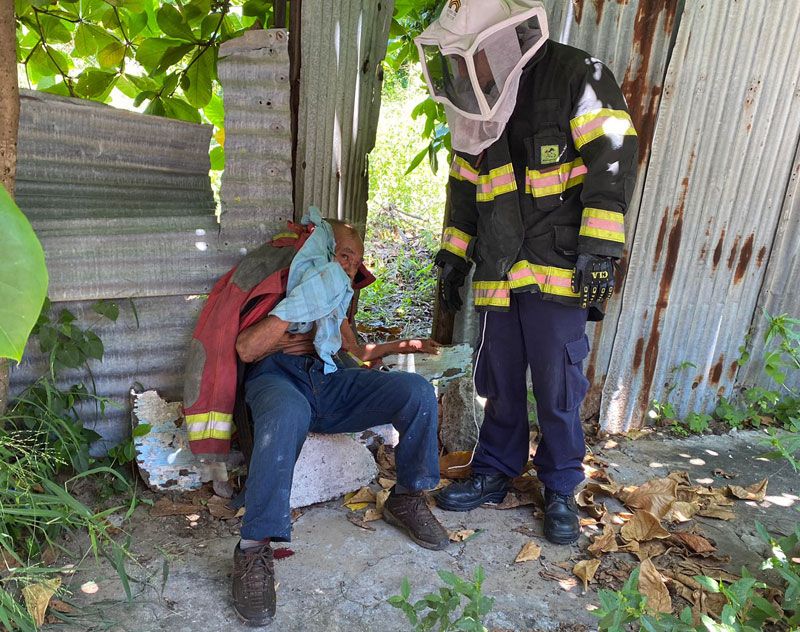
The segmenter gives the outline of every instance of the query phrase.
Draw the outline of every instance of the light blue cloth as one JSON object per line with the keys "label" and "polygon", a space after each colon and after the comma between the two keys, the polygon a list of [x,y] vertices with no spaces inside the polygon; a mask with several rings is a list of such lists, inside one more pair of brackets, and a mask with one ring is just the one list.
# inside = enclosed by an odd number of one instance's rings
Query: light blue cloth
{"label": "light blue cloth", "polygon": [[335,243],[332,226],[322,218],[317,207],[311,206],[300,222],[305,225],[313,223],[316,227],[292,260],[289,271],[286,296],[269,314],[291,323],[288,332],[293,333],[308,333],[316,323],[314,343],[315,350],[324,364],[324,373],[328,374],[337,371],[332,357],[341,347],[340,325],[346,316],[353,294],[351,281],[343,269],[334,259]]}

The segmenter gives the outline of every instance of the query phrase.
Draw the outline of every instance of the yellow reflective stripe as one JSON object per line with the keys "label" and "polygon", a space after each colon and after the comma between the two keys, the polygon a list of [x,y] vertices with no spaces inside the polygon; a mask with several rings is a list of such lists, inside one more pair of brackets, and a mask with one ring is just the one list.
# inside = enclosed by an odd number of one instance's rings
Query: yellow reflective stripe
{"label": "yellow reflective stripe", "polygon": [[454,227],[447,227],[444,232],[441,248],[458,256],[466,260],[466,252],[469,244],[473,237],[470,235]]}
{"label": "yellow reflective stripe", "polygon": [[229,440],[231,439],[231,431],[225,431],[212,429],[205,431],[189,432],[188,437],[189,441],[196,441],[208,439]]}
{"label": "yellow reflective stripe", "polygon": [[477,185],[476,200],[480,202],[492,201],[496,196],[518,190],[514,174],[513,165],[510,163],[490,170],[488,174],[479,175]]}
{"label": "yellow reflective stripe", "polygon": [[274,235],[272,238],[273,241],[284,238],[297,238],[300,236],[296,233],[292,232],[284,232]]}
{"label": "yellow reflective stripe", "polygon": [[233,415],[216,411],[212,411],[205,413],[193,414],[185,416],[185,425],[187,432],[190,441],[209,439],[217,439],[226,440],[231,439]]}
{"label": "yellow reflective stripe", "polygon": [[459,156],[455,156],[451,164],[450,175],[457,180],[464,181],[469,181],[473,183],[477,182],[478,176],[478,172],[465,160]]}
{"label": "yellow reflective stripe", "polygon": [[572,291],[571,285],[573,270],[531,263],[525,259],[516,263],[508,273],[510,287],[515,289],[537,284],[542,292],[555,295],[569,297],[576,297],[580,295]]}
{"label": "yellow reflective stripe", "polygon": [[[531,194],[535,197],[544,197],[552,195],[559,195],[568,189],[581,184],[584,180],[587,170],[582,159],[578,157],[576,160],[562,165],[555,169],[544,171],[526,169],[526,193]],[[555,179],[557,181],[543,186],[537,186],[537,182],[550,182]]]}
{"label": "yellow reflective stripe", "polygon": [[574,144],[579,151],[583,146],[602,136],[612,136],[637,135],[629,114],[625,111],[606,108],[600,108],[571,119],[570,123]]}
{"label": "yellow reflective stripe", "polygon": [[586,207],[583,212],[581,227],[579,233],[580,236],[616,242],[621,243],[625,243],[624,222],[624,215],[618,212],[601,209]]}
{"label": "yellow reflective stripe", "polygon": [[229,423],[233,421],[233,415],[228,413],[223,413],[215,411],[209,411],[211,412],[186,415],[185,418],[185,422],[190,424],[200,422],[227,422]]}
{"label": "yellow reflective stripe", "polygon": [[510,287],[508,281],[478,281],[472,283],[474,298],[474,304],[478,306],[510,307]]}

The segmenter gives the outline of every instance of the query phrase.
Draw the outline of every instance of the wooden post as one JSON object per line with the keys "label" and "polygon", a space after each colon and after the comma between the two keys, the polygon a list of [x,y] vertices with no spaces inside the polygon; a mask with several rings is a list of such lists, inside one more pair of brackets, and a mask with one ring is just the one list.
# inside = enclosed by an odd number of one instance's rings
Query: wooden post
{"label": "wooden post", "polygon": [[[442,344],[452,344],[453,336],[455,317],[455,313],[444,310],[440,300],[441,276],[437,282],[431,339]],[[445,205],[443,229],[448,226],[452,211],[452,204],[449,184],[446,190],[446,198]],[[468,292],[470,288],[465,288],[461,292]],[[466,305],[461,309],[467,309]]]}
{"label": "wooden post", "polygon": [[291,166],[292,172],[292,186],[295,221],[299,221],[302,211],[298,213],[297,204],[297,190],[298,182],[297,163],[298,129],[300,90],[300,76],[302,63],[301,46],[301,26],[302,0],[291,0],[289,7],[289,47],[290,69],[290,110],[291,126],[292,160]]}
{"label": "wooden post", "polygon": [[[19,96],[17,76],[16,43],[14,0],[0,0],[0,183],[13,198],[16,170],[17,142],[19,122]],[[4,359],[0,359],[0,415],[6,411],[8,398],[8,362]]]}
{"label": "wooden post", "polygon": [[274,0],[273,4],[274,18],[274,26],[277,28],[286,28],[286,6],[287,0]]}

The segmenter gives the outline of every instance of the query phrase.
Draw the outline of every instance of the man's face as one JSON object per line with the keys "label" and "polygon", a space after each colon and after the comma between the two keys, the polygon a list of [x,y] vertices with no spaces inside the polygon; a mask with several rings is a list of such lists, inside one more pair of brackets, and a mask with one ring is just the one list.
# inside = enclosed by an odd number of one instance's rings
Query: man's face
{"label": "man's face", "polygon": [[344,227],[336,227],[334,228],[335,248],[335,259],[341,266],[352,281],[362,262],[363,258],[363,244],[359,236]]}

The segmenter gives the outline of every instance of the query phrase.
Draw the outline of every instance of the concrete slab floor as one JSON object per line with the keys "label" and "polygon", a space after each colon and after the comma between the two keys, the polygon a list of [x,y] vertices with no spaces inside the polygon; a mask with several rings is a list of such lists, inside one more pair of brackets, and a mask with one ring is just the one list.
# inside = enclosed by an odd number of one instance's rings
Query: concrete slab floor
{"label": "concrete slab floor", "polygon": [[[409,577],[413,599],[436,590],[442,585],[435,572],[444,568],[466,578],[481,564],[487,573],[483,593],[496,599],[486,626],[491,630],[589,630],[595,624],[586,607],[597,602],[594,583],[585,595],[579,582],[557,564],[586,558],[587,533],[573,546],[556,546],[545,542],[531,506],[501,511],[485,507],[466,513],[435,512],[448,529],[482,529],[476,537],[437,553],[419,548],[398,531],[380,520],[371,523],[375,531],[362,530],[347,520],[348,510],[338,500],[308,508],[295,524],[291,547],[296,555],[276,562],[278,586],[278,614],[269,629],[280,631],[398,631],[411,629],[401,612],[387,604],[388,596],[398,594],[403,577]],[[85,561],[79,573],[65,579],[74,600],[85,609],[80,623],[71,629],[150,632],[167,629],[171,632],[246,630],[230,608],[230,572],[238,524],[213,519],[204,511],[197,527],[191,527],[184,516],[153,518],[140,506],[125,530],[132,536],[131,548],[139,566],[129,564],[134,600],[127,604],[119,578],[108,562]],[[699,532],[715,540],[719,551],[732,557],[728,569],[737,573],[743,564],[758,565],[763,546],[755,534],[754,521],[759,520],[772,530],[788,534],[800,518],[800,479],[786,462],[761,460],[765,448],[758,446],[761,433],[744,432],[731,435],[670,439],[664,437],[635,441],[618,440],[618,448],[595,447],[595,454],[609,462],[609,471],[617,482],[636,485],[676,470],[686,470],[693,479],[720,487],[730,483],[746,486],[768,476],[767,498],[762,503],[738,501],[733,508],[738,518],[731,522],[698,517]],[[523,544],[531,538],[543,547],[541,559],[515,565],[514,559]],[[80,585],[93,579],[100,588],[93,596],[81,593]],[[737,476],[731,482],[713,475],[716,468]],[[62,624],[44,629],[66,630]]]}

